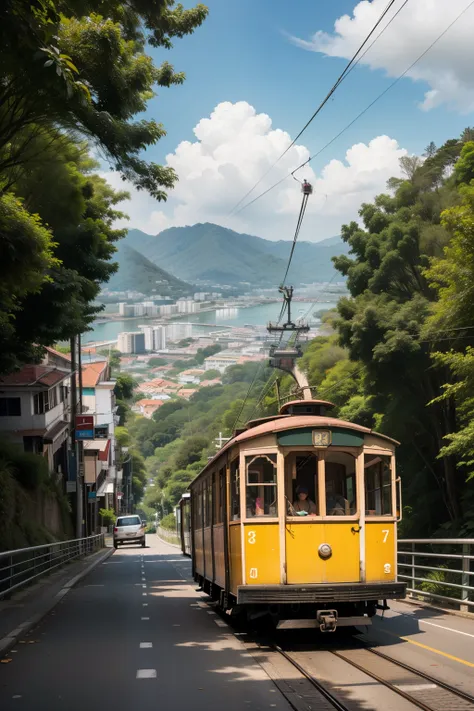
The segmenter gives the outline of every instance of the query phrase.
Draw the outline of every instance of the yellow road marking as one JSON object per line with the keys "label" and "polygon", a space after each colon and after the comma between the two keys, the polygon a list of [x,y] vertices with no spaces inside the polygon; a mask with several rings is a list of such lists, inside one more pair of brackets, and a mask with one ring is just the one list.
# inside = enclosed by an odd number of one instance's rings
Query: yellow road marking
{"label": "yellow road marking", "polygon": [[402,640],[426,650],[454,661],[470,667],[474,669],[474,663],[468,661],[429,646],[403,636],[399,636],[393,633],[386,630],[378,630],[397,639]]}

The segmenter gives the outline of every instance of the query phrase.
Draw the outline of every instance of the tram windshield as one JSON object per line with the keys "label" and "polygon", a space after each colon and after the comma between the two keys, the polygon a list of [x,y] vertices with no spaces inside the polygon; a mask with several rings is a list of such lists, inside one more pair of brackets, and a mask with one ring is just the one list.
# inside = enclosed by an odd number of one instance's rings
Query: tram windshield
{"label": "tram windshield", "polygon": [[[318,472],[318,458],[316,454],[309,452],[300,452],[296,453],[290,453],[286,458],[285,474],[287,507],[288,515],[293,516],[299,516],[305,513],[309,514],[318,515],[319,511]],[[306,491],[306,497],[301,505],[300,500],[299,492]]]}
{"label": "tram windshield", "polygon": [[342,452],[328,452],[325,457],[326,513],[329,516],[343,516],[354,515],[357,510],[355,459],[352,455]]}

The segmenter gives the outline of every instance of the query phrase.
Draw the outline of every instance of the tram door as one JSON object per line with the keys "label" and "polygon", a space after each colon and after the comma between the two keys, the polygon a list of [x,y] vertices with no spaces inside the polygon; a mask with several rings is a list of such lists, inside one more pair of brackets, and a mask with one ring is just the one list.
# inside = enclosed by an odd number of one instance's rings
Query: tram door
{"label": "tram door", "polygon": [[[285,471],[287,492],[291,492],[292,503],[289,507],[286,523],[286,571],[288,584],[339,582],[360,582],[360,544],[356,480],[355,456],[344,452],[326,452],[300,452],[288,454]],[[330,555],[326,558],[324,544],[330,547]]]}

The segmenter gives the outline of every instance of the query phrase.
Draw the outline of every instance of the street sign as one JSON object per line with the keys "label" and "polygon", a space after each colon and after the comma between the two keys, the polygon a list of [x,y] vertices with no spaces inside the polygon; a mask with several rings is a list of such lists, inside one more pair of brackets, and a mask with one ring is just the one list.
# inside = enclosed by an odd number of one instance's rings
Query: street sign
{"label": "street sign", "polygon": [[76,491],[76,481],[67,481],[66,484],[66,489],[67,493],[75,493]]}
{"label": "street sign", "polygon": [[117,499],[122,499],[123,497],[123,492],[118,492],[117,495]]}
{"label": "street sign", "polygon": [[89,429],[94,426],[94,415],[76,415],[76,429]]}
{"label": "street sign", "polygon": [[109,428],[107,424],[103,425],[100,425],[95,427],[95,439],[107,439],[109,434]]}
{"label": "street sign", "polygon": [[94,439],[94,415],[76,415],[75,426],[76,424],[76,439],[81,440]]}
{"label": "street sign", "polygon": [[84,429],[82,430],[76,430],[76,440],[93,440],[94,438],[94,429],[88,430]]}
{"label": "street sign", "polygon": [[97,496],[96,492],[93,492],[89,491],[88,494],[88,500],[91,501],[95,500],[97,497]]}

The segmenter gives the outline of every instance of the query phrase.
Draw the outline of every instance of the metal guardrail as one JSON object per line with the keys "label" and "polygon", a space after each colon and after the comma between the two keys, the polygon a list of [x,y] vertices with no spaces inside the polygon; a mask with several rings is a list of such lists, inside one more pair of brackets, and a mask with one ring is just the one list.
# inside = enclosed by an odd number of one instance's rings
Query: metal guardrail
{"label": "metal guardrail", "polygon": [[157,533],[158,537],[167,542],[176,545],[180,545],[180,542],[176,532],[177,531],[165,529],[159,526],[157,528]]}
{"label": "metal guardrail", "polygon": [[69,561],[83,556],[105,547],[105,534],[99,534],[90,537],[52,543],[34,547],[17,549],[0,553],[0,599],[58,568],[64,565]]}
{"label": "metal guardrail", "polygon": [[474,613],[474,549],[474,539],[400,539],[398,543],[398,580],[408,583],[407,593],[414,598],[419,596],[429,600],[447,603],[451,606],[458,606],[461,611]]}

